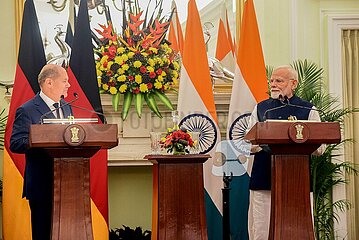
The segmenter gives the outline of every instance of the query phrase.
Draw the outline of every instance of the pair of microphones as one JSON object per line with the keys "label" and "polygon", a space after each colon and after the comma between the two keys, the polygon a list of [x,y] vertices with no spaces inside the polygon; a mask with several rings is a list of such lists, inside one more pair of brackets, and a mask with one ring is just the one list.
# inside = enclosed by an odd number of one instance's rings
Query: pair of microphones
{"label": "pair of microphones", "polygon": [[317,109],[314,107],[310,108],[310,107],[303,106],[290,103],[289,98],[280,94],[278,98],[278,99],[282,105],[281,105],[277,107],[271,108],[266,110],[263,115],[263,121],[266,121],[269,112],[275,111],[282,108],[289,106],[293,107],[298,108],[304,109],[317,111],[323,114],[324,114],[322,110],[318,109]]}
{"label": "pair of microphones", "polygon": [[[44,124],[43,123],[44,118],[56,111],[64,107],[69,105],[73,108],[77,108],[86,111],[102,116],[104,121],[102,122],[105,124],[107,124],[107,121],[105,116],[103,113],[96,111],[83,107],[75,105],[72,105],[72,103],[73,103],[79,99],[79,97],[77,93],[76,92],[72,95],[76,98],[68,102],[65,102],[65,104],[61,105],[61,100],[59,106],[49,111],[42,115],[41,116],[39,122],[40,124]],[[61,99],[64,99],[64,95],[61,95]]]}

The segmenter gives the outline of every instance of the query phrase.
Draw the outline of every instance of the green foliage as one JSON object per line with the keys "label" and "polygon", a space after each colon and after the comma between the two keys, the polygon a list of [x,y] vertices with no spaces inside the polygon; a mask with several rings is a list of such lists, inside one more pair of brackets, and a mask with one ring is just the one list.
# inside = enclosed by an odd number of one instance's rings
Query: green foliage
{"label": "green foliage", "polygon": [[8,116],[6,115],[5,114],[5,109],[3,109],[0,113],[0,149],[3,149],[4,145],[4,136],[6,124]]}
{"label": "green foliage", "polygon": [[131,229],[131,228],[124,225],[123,226],[121,229],[117,228],[115,230],[111,229],[109,235],[109,240],[151,240],[151,231],[146,230],[143,232],[141,227],[136,227],[135,229]]}
{"label": "green foliage", "polygon": [[[313,208],[315,237],[317,240],[324,239],[335,239],[334,221],[339,221],[337,211],[344,211],[350,208],[350,202],[345,199],[334,201],[332,195],[333,187],[338,185],[347,183],[344,173],[351,174],[358,174],[357,166],[348,161],[339,161],[336,157],[340,156],[336,154],[338,149],[351,140],[343,140],[338,144],[327,145],[325,151],[321,156],[311,156],[311,174],[313,182],[313,188],[314,204]],[[326,92],[322,82],[323,69],[313,62],[306,60],[298,60],[293,62],[291,66],[298,71],[298,78],[299,82],[295,94],[300,97],[312,103],[319,111],[322,121],[331,122],[339,122],[343,127],[343,122],[345,117],[354,112],[358,112],[359,109],[345,108],[341,109],[337,98]],[[272,72],[273,68],[267,66],[267,74]]]}

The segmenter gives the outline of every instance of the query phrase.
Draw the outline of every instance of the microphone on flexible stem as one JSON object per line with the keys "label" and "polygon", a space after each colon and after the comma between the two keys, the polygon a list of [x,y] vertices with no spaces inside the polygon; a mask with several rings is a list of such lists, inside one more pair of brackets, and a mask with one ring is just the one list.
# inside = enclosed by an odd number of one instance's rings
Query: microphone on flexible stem
{"label": "microphone on flexible stem", "polygon": [[[70,105],[74,102],[78,100],[78,96],[74,94],[75,97],[76,98],[70,101],[65,103],[66,104],[61,105],[61,101],[60,100],[60,105],[58,107],[51,110],[42,115],[41,116],[39,122],[41,124],[43,124],[43,119],[50,114],[58,110],[59,109],[63,108],[65,106]],[[64,94],[63,96],[62,94],[60,98],[62,99],[64,98]]]}
{"label": "microphone on flexible stem", "polygon": [[277,107],[271,108],[266,110],[263,115],[263,121],[266,121],[267,120],[267,116],[269,112],[278,110],[279,109],[286,107],[289,104],[284,103],[285,97],[284,97],[281,95],[279,95],[278,100],[283,104]]}
{"label": "microphone on flexible stem", "polygon": [[[84,107],[73,105],[70,107],[79,109],[83,110],[99,115],[103,117],[103,123],[106,124],[107,124],[107,120],[105,115],[103,113],[89,109]],[[74,93],[74,95],[77,99],[78,98],[78,94],[76,93]]]}
{"label": "microphone on flexible stem", "polygon": [[295,107],[295,108],[299,108],[303,109],[312,110],[316,111],[320,113],[324,116],[326,116],[326,113],[322,110],[320,109],[303,106],[290,103],[289,99],[286,95],[284,98],[285,101],[286,99],[286,103],[284,103],[284,102],[283,100],[283,104],[285,104],[288,106]]}

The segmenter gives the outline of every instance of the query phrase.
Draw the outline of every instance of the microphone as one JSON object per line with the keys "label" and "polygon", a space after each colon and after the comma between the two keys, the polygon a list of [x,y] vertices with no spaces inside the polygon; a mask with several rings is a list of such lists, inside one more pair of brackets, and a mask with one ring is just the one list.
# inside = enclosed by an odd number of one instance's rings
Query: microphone
{"label": "microphone", "polygon": [[[282,103],[288,106],[295,107],[295,108],[299,108],[303,109],[312,110],[316,111],[320,113],[324,116],[326,116],[326,114],[323,110],[315,108],[312,107],[312,108],[304,106],[294,104],[290,103],[289,98],[286,96],[284,96],[284,98],[283,102],[281,101]],[[284,99],[286,102],[287,103],[284,103]]]}
{"label": "microphone", "polygon": [[[78,96],[74,94],[75,97],[76,98],[70,101],[65,103],[66,104],[61,105],[61,100],[59,105],[56,109],[55,107],[54,109],[49,111],[42,115],[41,116],[39,122],[41,124],[43,124],[43,119],[50,114],[58,110],[59,109],[63,108],[65,106],[70,105],[74,102],[78,100]],[[62,99],[64,98],[64,94],[63,96],[62,94],[60,98]]]}
{"label": "microphone", "polygon": [[263,121],[266,121],[267,120],[267,116],[269,112],[278,110],[279,109],[286,107],[289,104],[285,104],[284,101],[284,99],[286,98],[281,95],[279,95],[278,100],[283,104],[277,107],[271,108],[266,110],[263,115]]}
{"label": "microphone", "polygon": [[[89,109],[84,107],[73,105],[70,106],[73,108],[75,108],[83,110],[99,115],[103,117],[103,123],[106,124],[107,124],[107,120],[105,115],[103,113]],[[75,98],[78,98],[78,94],[76,93],[74,93]]]}

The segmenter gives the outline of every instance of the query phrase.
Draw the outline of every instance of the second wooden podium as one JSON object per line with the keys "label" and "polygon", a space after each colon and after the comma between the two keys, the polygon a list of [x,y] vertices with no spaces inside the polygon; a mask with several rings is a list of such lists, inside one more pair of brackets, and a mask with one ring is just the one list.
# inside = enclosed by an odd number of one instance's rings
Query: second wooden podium
{"label": "second wooden podium", "polygon": [[207,233],[205,207],[204,187],[203,178],[203,164],[211,156],[196,154],[190,154],[186,155],[148,155],[144,157],[153,163],[153,201],[152,224],[152,240],[166,240],[170,239],[183,240],[195,239],[198,240],[207,240]]}
{"label": "second wooden podium", "polygon": [[270,229],[269,236],[269,240],[286,239],[300,240],[304,239],[309,240],[314,240],[314,235],[310,203],[310,175],[309,156],[324,143],[331,144],[340,142],[340,130],[339,123],[317,122],[309,122],[271,121],[269,122],[259,122],[246,134],[245,139],[250,140],[252,144],[267,144],[270,148],[272,152],[271,206]]}
{"label": "second wooden podium", "polygon": [[90,158],[102,148],[107,149],[117,146],[118,142],[117,125],[113,124],[46,124],[42,125],[32,125],[30,131],[30,146],[44,148],[54,159],[54,180],[53,203],[52,226],[52,240],[74,239],[79,240],[93,240],[91,217],[90,192]]}

